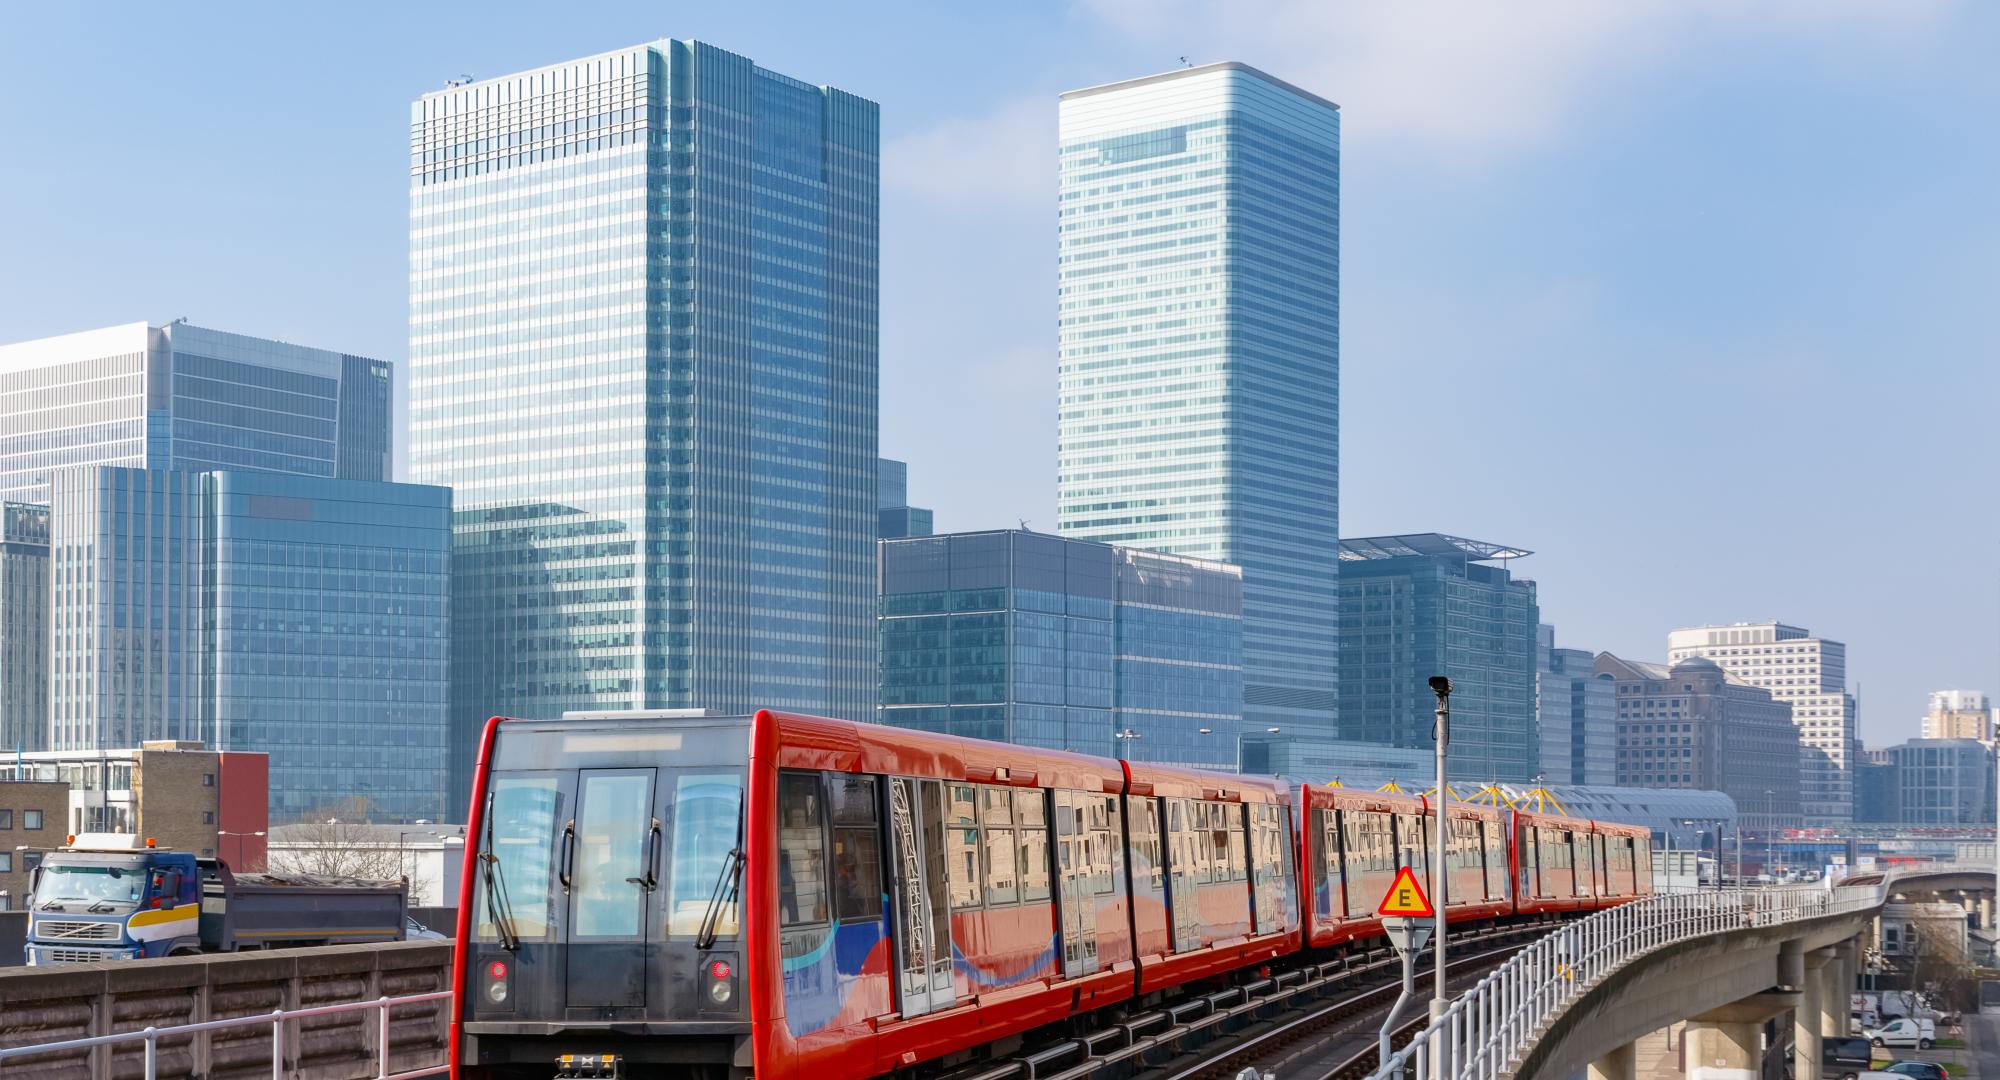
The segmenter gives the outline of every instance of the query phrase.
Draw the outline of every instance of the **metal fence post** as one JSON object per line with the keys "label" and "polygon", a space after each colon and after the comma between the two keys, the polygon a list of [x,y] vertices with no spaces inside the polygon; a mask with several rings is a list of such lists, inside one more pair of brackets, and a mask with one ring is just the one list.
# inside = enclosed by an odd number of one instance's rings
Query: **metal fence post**
{"label": "metal fence post", "polygon": [[379,1057],[378,1080],[383,1080],[390,1075],[390,1032],[389,999],[386,994],[379,999],[378,1024],[379,1038]]}
{"label": "metal fence post", "polygon": [[157,1080],[157,1051],[156,1030],[154,1026],[149,1025],[143,1031],[145,1041],[144,1050],[144,1080]]}
{"label": "metal fence post", "polygon": [[281,1008],[273,1011],[272,1076],[273,1080],[284,1080],[284,1010]]}

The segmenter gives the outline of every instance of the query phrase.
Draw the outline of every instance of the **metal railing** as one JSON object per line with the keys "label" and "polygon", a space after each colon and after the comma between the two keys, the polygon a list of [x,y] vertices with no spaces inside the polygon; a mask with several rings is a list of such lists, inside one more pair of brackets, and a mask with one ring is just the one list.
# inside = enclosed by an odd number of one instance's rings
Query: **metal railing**
{"label": "metal railing", "polygon": [[354,1012],[378,1011],[376,1080],[395,1080],[440,1074],[449,1070],[448,1062],[409,1071],[390,1072],[391,1049],[390,1036],[391,1010],[398,1006],[451,999],[449,990],[270,1012],[196,1023],[143,1029],[91,1037],[0,1049],[0,1068],[9,1060],[74,1050],[124,1044],[144,1040],[144,1080],[157,1080],[159,1040],[257,1024],[269,1024],[272,1032],[272,1080],[286,1080],[286,1023],[303,1018]]}
{"label": "metal railing", "polygon": [[1737,889],[1657,895],[1602,911],[1544,936],[1459,997],[1371,1075],[1371,1080],[1404,1077],[1413,1069],[1416,1080],[1493,1080],[1506,1074],[1550,1022],[1604,978],[1642,956],[1675,943],[1731,931],[1770,926],[1880,907],[1888,887],[1887,882],[1857,887]]}

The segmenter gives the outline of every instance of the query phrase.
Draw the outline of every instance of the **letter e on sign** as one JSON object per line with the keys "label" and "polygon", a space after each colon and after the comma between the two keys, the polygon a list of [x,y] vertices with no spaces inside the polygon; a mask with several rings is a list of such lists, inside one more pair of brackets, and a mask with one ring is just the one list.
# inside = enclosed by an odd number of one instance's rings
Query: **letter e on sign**
{"label": "letter e on sign", "polygon": [[1409,867],[1401,867],[1379,908],[1376,914],[1386,917],[1402,917],[1431,918],[1435,916],[1435,912],[1417,879]]}

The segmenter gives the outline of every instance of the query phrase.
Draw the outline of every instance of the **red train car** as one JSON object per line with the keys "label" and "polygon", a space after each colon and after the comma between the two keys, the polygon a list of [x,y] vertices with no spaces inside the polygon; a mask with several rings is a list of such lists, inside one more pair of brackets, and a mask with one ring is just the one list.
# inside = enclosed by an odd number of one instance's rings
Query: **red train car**
{"label": "red train car", "polygon": [[[1194,984],[1211,985],[1378,937],[1374,910],[1398,865],[1427,870],[1435,819],[1423,800],[1050,751],[769,711],[729,718],[677,712],[577,714],[559,721],[490,721],[477,765],[455,959],[451,1053],[455,1077],[547,1076],[563,1054],[613,1058],[631,1072],[717,1077],[857,1076],[929,1070],[1070,1027],[1075,1016]],[[1454,804],[1448,818],[1449,919],[1468,921],[1602,906],[1651,890],[1644,829]]]}

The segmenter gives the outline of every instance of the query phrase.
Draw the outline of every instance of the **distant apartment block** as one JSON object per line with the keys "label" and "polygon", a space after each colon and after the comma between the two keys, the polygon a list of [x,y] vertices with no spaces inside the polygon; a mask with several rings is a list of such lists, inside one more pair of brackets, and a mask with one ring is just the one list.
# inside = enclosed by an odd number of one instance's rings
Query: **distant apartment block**
{"label": "distant apartment block", "polygon": [[1964,826],[1991,826],[1995,816],[1995,771],[1992,747],[1972,738],[1925,738],[1911,740],[1885,749],[1894,772],[1896,824],[1927,827]]}
{"label": "distant apartment block", "polygon": [[1236,768],[1239,738],[1244,732],[1240,571],[1222,564],[1017,530],[1001,530],[882,541],[880,615],[882,668],[880,720],[886,724],[1049,748],[1216,768]]}
{"label": "distant apartment block", "polygon": [[1735,801],[1744,827],[1758,831],[1801,827],[1799,733],[1790,720],[1790,707],[1769,692],[1725,672],[1716,662],[1696,656],[1670,665],[1628,660],[1606,653],[1599,655],[1596,669],[1615,681],[1618,715],[1617,786],[1721,791]]}
{"label": "distant apartment block", "polygon": [[1447,675],[1453,682],[1449,776],[1469,782],[1527,782],[1541,772],[1542,744],[1537,732],[1537,606],[1534,582],[1513,578],[1505,564],[1529,551],[1435,533],[1344,540],[1340,541],[1341,691],[1341,740],[1415,748],[1432,747],[1435,700],[1426,683],[1430,675]]}
{"label": "distant apartment block", "polygon": [[1969,739],[1990,743],[1994,740],[1993,707],[1985,692],[1969,690],[1943,690],[1931,693],[1928,711],[1923,720],[1922,730],[1924,739]]}
{"label": "distant apartment block", "polygon": [[1805,629],[1771,621],[1678,629],[1669,633],[1668,663],[1696,657],[1713,659],[1728,673],[1752,685],[1769,690],[1774,698],[1792,706],[1792,720],[1801,733],[1801,800],[1807,827],[1837,827],[1853,819],[1852,769],[1858,746],[1858,702],[1845,688],[1845,643],[1813,636]]}

